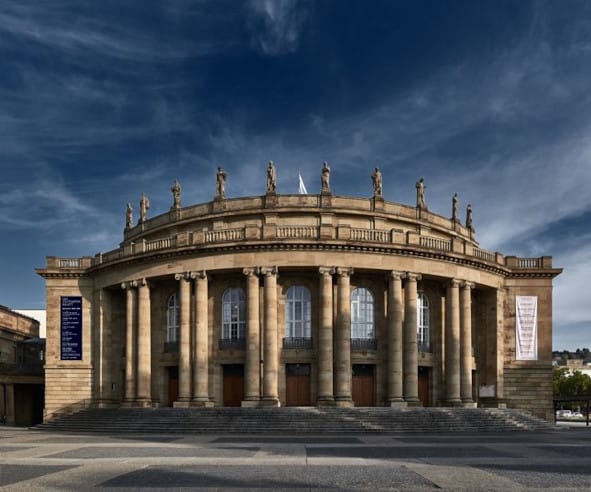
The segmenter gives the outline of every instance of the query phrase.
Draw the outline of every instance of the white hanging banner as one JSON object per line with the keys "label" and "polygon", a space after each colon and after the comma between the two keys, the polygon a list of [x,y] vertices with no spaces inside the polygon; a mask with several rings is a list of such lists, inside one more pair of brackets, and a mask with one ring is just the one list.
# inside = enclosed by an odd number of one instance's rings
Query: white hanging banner
{"label": "white hanging banner", "polygon": [[538,360],[537,347],[537,296],[516,296],[516,360]]}

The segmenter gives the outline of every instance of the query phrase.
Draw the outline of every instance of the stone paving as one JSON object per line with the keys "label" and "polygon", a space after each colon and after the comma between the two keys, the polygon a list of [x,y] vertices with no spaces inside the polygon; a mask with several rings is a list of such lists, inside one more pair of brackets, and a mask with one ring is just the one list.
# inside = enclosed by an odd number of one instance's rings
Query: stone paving
{"label": "stone paving", "polygon": [[0,427],[0,490],[36,491],[59,490],[180,490],[422,490],[591,490],[591,430],[587,428],[562,429],[548,432],[514,432],[498,434],[408,435],[300,436],[133,435],[129,436],[60,434],[45,431]]}

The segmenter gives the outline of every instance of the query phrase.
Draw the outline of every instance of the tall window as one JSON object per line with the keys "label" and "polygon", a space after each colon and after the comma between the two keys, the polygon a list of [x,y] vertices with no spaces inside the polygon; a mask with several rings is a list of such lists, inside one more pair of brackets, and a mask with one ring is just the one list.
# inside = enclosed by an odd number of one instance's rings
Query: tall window
{"label": "tall window", "polygon": [[230,288],[225,291],[222,297],[222,339],[230,340],[245,339],[246,315],[246,307],[244,290],[240,288]]}
{"label": "tall window", "polygon": [[308,288],[301,286],[292,286],[287,290],[286,299],[286,310],[285,314],[286,326],[286,337],[291,338],[311,338],[311,296]]}
{"label": "tall window", "polygon": [[417,341],[420,348],[429,348],[430,342],[430,312],[428,299],[423,293],[419,293],[417,299]]}
{"label": "tall window", "polygon": [[375,339],[374,316],[374,299],[372,294],[367,288],[355,288],[351,295],[351,338],[356,339]]}
{"label": "tall window", "polygon": [[168,300],[167,309],[167,334],[166,341],[169,343],[178,342],[179,320],[179,306],[176,294],[172,294]]}

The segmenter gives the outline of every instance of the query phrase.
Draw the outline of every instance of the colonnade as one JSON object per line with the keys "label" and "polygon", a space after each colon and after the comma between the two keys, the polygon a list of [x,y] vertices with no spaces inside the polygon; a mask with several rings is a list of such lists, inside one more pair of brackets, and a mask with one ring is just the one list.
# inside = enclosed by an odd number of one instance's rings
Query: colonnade
{"label": "colonnade", "polygon": [[[350,279],[354,272],[352,268],[336,268],[320,267],[318,271],[320,288],[317,351],[317,405],[352,406],[351,369],[351,296]],[[278,269],[274,267],[245,268],[247,305],[244,389],[244,406],[279,406],[278,380],[279,368],[277,294]],[[386,404],[392,406],[418,405],[417,282],[422,278],[416,273],[391,271],[388,275],[386,334],[387,357],[386,366]],[[179,382],[177,406],[212,406],[208,384],[209,362],[208,313],[208,279],[205,271],[176,274],[180,307],[179,338]],[[450,405],[472,404],[472,374],[471,297],[472,283],[450,278],[446,292],[444,345],[445,349],[444,363],[446,403]],[[146,279],[122,283],[122,288],[126,290],[126,356],[124,405],[151,406],[151,345],[150,286]],[[263,308],[262,325],[259,311],[260,278],[263,279]],[[194,285],[195,304],[191,310],[191,281]],[[334,277],[336,277],[336,300],[334,294]]]}

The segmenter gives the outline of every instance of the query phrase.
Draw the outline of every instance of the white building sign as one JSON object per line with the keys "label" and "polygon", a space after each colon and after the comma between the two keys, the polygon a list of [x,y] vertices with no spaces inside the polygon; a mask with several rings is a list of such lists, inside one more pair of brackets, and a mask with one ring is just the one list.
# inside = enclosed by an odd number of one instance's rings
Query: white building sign
{"label": "white building sign", "polygon": [[516,360],[537,360],[538,356],[537,351],[537,296],[516,296]]}

